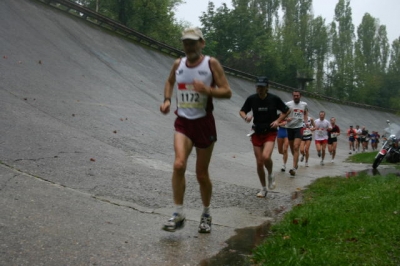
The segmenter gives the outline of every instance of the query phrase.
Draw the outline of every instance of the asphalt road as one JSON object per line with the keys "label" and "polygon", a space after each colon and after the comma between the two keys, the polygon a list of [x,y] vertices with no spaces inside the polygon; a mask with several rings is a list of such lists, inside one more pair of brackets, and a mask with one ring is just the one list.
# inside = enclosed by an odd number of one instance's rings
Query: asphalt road
{"label": "asphalt road", "polygon": [[[342,162],[348,157],[346,137],[341,135],[336,162],[320,166],[313,144],[309,168],[301,166],[295,178],[290,178],[287,173],[280,173],[281,158],[275,150],[274,159],[278,187],[264,199],[257,199],[255,195],[259,186],[251,144],[246,136],[250,128],[237,114],[247,96],[254,92],[254,86],[251,82],[228,76],[234,94],[231,100],[215,101],[215,113],[219,138],[215,148],[210,170],[214,188],[212,204],[213,232],[208,235],[197,234],[197,228],[202,206],[194,172],[194,155],[189,159],[185,205],[188,221],[184,229],[175,233],[167,233],[159,229],[172,213],[171,172],[174,153],[172,144],[174,115],[163,116],[158,110],[163,97],[163,85],[174,59],[165,55],[115,36],[83,21],[31,0],[1,0],[0,5],[0,265],[197,265],[202,260],[213,256],[226,246],[225,241],[235,235],[235,229],[257,225],[278,219],[296,201],[291,197],[295,191],[303,189],[318,177],[329,175],[343,175],[347,172],[368,169],[371,165],[355,165]],[[381,130],[386,120],[399,120],[392,114],[318,101],[302,97],[309,105],[311,114],[316,116],[320,110],[325,110],[328,117],[334,116],[343,131],[351,124],[364,125],[371,130]],[[292,99],[289,93],[270,90],[286,101]]]}

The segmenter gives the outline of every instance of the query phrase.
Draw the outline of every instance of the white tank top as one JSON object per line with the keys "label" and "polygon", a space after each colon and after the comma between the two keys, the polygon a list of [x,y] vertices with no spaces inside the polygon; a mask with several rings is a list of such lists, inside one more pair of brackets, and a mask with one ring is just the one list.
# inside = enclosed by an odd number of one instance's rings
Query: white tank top
{"label": "white tank top", "polygon": [[286,103],[286,104],[291,110],[291,114],[290,112],[289,117],[293,119],[287,123],[286,127],[289,128],[299,128],[303,127],[304,113],[309,110],[306,102],[301,101],[296,104],[293,100]]}
{"label": "white tank top", "polygon": [[314,122],[316,130],[315,131],[315,140],[323,140],[328,139],[328,133],[327,129],[331,129],[332,127],[329,121],[325,119],[321,121],[320,119],[316,119]]}
{"label": "white tank top", "polygon": [[177,110],[177,115],[189,119],[197,119],[206,116],[207,112],[212,112],[212,97],[193,91],[193,80],[195,79],[203,82],[207,86],[213,86],[214,84],[213,75],[209,65],[210,58],[209,56],[205,56],[198,66],[190,67],[186,65],[187,57],[182,58],[180,63],[175,73],[177,86],[176,95],[178,109]]}
{"label": "white tank top", "polygon": [[303,132],[303,136],[307,136],[312,135],[312,131],[311,130],[313,127],[311,123],[311,118],[309,118],[307,122],[307,124],[303,123],[303,128],[304,126]]}

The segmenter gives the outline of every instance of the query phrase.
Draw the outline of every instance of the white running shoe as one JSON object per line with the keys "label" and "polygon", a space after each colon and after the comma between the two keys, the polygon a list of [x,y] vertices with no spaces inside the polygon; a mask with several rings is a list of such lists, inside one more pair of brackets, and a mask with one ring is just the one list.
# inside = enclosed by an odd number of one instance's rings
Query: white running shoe
{"label": "white running shoe", "polygon": [[309,166],[307,161],[305,164],[305,167],[308,167]]}
{"label": "white running shoe", "polygon": [[212,217],[208,214],[202,214],[199,226],[198,228],[198,232],[201,233],[210,233],[211,231],[211,227]]}
{"label": "white running shoe", "polygon": [[335,162],[333,158],[331,161],[331,163],[334,163]]}
{"label": "white running shoe", "polygon": [[181,229],[184,227],[185,223],[185,215],[183,214],[174,213],[172,217],[163,225],[162,229],[166,231],[173,232],[174,232],[179,229]]}
{"label": "white running shoe", "polygon": [[285,172],[286,170],[286,165],[283,165],[281,169],[282,172]]}
{"label": "white running shoe", "polygon": [[275,177],[273,174],[269,176],[268,177],[268,189],[273,190],[276,188]]}
{"label": "white running shoe", "polygon": [[258,192],[256,196],[259,198],[265,198],[267,195],[267,190],[265,190],[261,189],[260,192]]}
{"label": "white running shoe", "polygon": [[325,161],[321,160],[320,165],[323,166],[324,164],[324,162]]}

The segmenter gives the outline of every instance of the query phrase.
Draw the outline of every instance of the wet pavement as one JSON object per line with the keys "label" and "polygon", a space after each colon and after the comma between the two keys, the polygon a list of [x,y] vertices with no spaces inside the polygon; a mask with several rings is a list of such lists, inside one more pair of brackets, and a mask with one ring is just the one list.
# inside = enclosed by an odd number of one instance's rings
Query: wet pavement
{"label": "wet pavement", "polygon": [[394,167],[394,163],[391,167],[390,165],[382,168],[382,164],[381,167],[376,169],[370,168],[365,170],[359,171],[354,171],[346,172],[346,175],[345,175],[347,178],[361,174],[365,174],[371,176],[384,176],[389,174],[393,174],[399,176],[400,176],[400,170],[395,168]]}
{"label": "wet pavement", "polygon": [[[238,111],[248,95],[255,92],[251,82],[228,76],[234,94],[230,101],[215,101],[215,115],[219,132],[210,169],[214,187],[212,203],[213,233],[206,235],[197,234],[197,228],[202,207],[194,171],[195,154],[191,156],[188,165],[185,207],[187,222],[184,229],[172,234],[160,230],[161,226],[169,217],[174,209],[171,190],[172,148],[174,115],[162,116],[159,111],[164,81],[168,74],[173,58],[119,38],[84,22],[32,0],[2,0],[0,4],[0,210],[0,261],[5,265],[198,265],[202,263],[217,263],[229,258],[222,253],[245,257],[249,254],[241,249],[249,249],[260,242],[269,224],[277,221],[300,200],[300,191],[321,176],[344,176],[348,173],[371,169],[370,165],[344,163],[348,155],[345,136],[339,136],[338,156],[333,164],[328,158],[322,167],[312,144],[309,168],[301,164],[295,178],[280,172],[281,158],[275,147],[273,158],[276,172],[277,188],[264,199],[254,197],[260,186],[256,173],[254,156],[247,134],[250,126],[238,117]],[[327,111],[327,116],[336,116],[341,129],[367,117],[366,126],[372,129],[387,120],[396,121],[397,117],[391,114],[345,106],[304,98],[309,104],[311,114],[316,114],[322,109]],[[290,93],[270,90],[286,100],[290,100]]]}

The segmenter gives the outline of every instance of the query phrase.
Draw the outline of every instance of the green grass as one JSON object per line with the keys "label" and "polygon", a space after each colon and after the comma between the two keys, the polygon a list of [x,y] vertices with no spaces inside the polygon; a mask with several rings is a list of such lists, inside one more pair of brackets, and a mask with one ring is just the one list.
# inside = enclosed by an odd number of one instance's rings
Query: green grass
{"label": "green grass", "polygon": [[[349,156],[346,161],[346,162],[357,163],[373,164],[376,154],[377,156],[378,151],[375,151],[371,152],[359,153]],[[389,165],[393,166],[397,169],[400,169],[400,163],[392,163],[386,162],[385,158],[380,164],[381,165]]]}
{"label": "green grass", "polygon": [[397,175],[377,176],[360,175],[347,179],[340,177],[333,178],[327,177],[319,179],[304,191],[304,203],[295,207],[285,216],[281,222],[273,226],[271,234],[264,243],[256,248],[253,253],[253,262],[262,265],[400,265],[400,179]]}
{"label": "green grass", "polygon": [[[372,164],[374,161],[376,154],[377,156],[378,151],[373,151],[375,152],[371,152],[359,153],[355,154],[348,157],[347,162],[360,163],[370,163],[372,166]],[[385,159],[382,163],[382,164],[386,164]]]}

